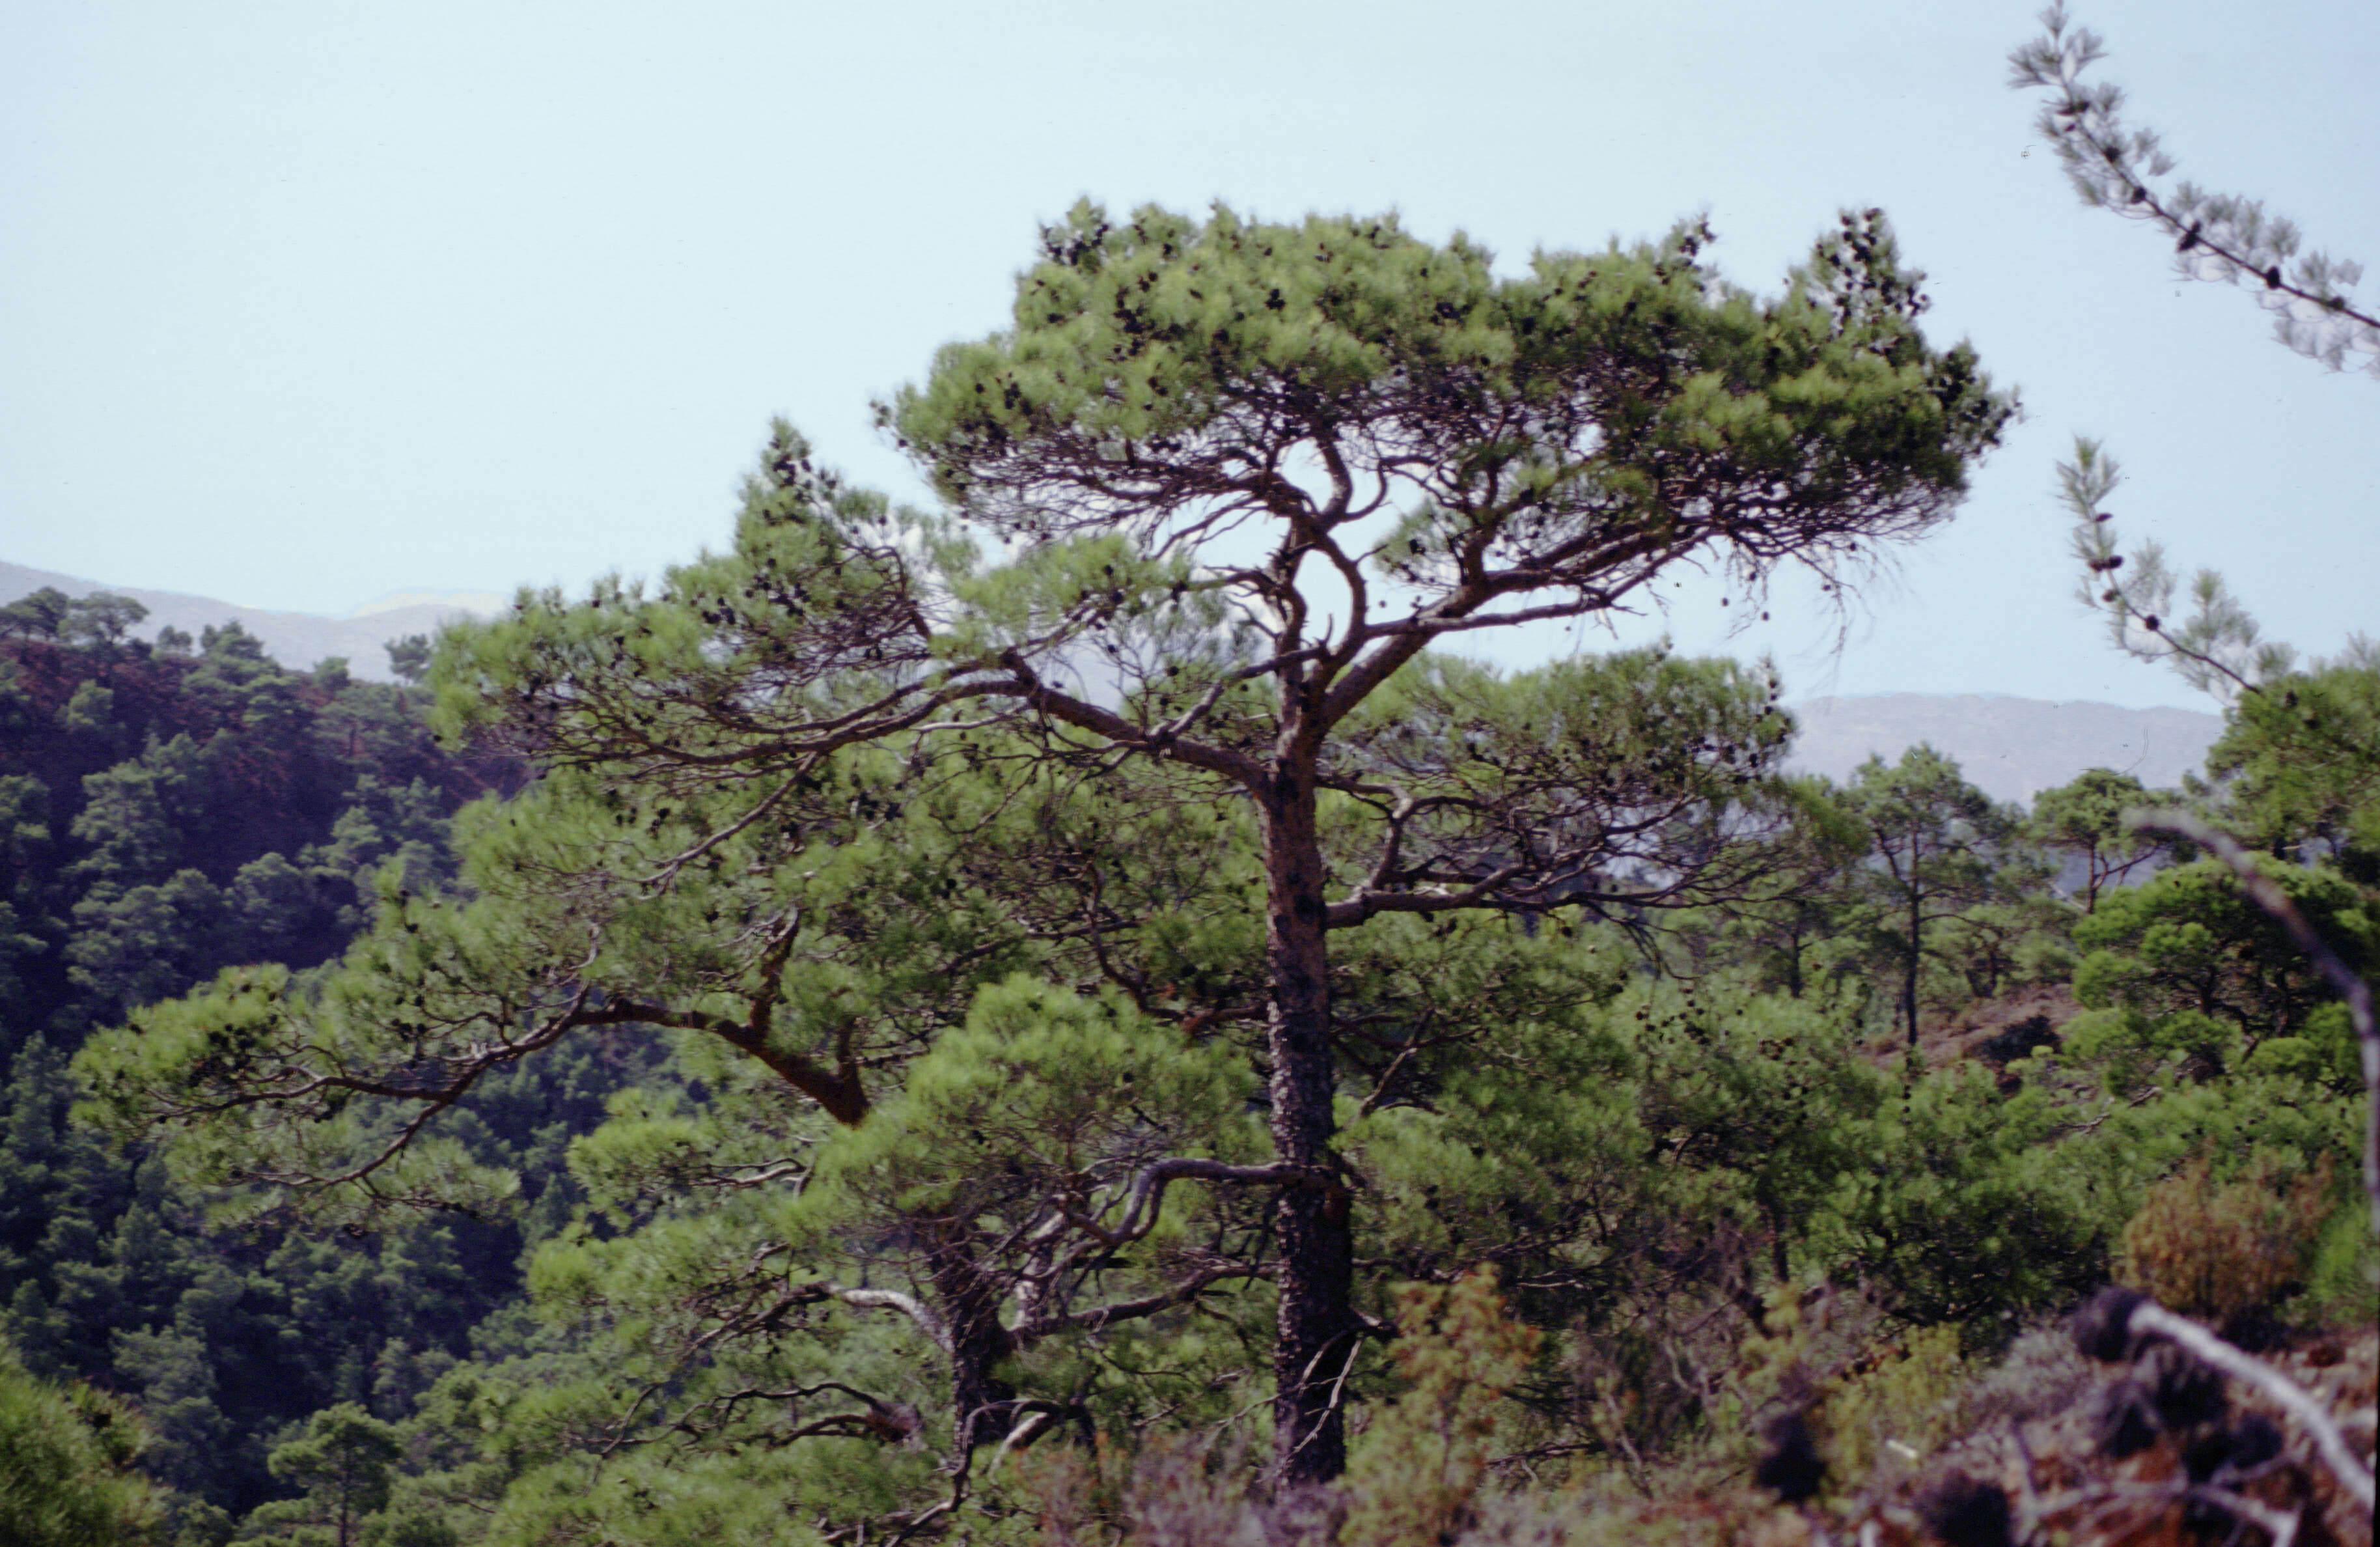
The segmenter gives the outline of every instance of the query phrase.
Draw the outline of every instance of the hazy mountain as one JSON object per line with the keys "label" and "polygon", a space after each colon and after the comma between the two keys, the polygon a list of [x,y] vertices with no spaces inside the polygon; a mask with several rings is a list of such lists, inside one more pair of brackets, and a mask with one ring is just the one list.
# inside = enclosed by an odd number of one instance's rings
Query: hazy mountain
{"label": "hazy mountain", "polygon": [[[1872,753],[1895,760],[1906,747],[1925,741],[1959,761],[1969,780],[2000,800],[2024,800],[2095,765],[2132,773],[2152,788],[2170,786],[2199,767],[2223,724],[2215,713],[2172,709],[2135,710],[2092,702],[2053,702],[2000,696],[1898,694],[1851,698],[1820,698],[1794,706],[1802,726],[1792,764],[1798,769],[1844,780]],[[237,620],[284,665],[304,669],[333,654],[346,657],[354,675],[374,680],[391,679],[383,645],[388,640],[433,631],[451,618],[498,612],[507,600],[492,594],[409,592],[384,598],[343,619],[256,609],[176,592],[117,587],[0,562],[0,604],[48,585],[75,597],[103,590],[133,597],[151,610],[136,635],[149,639],[169,623],[196,636],[201,627]]]}
{"label": "hazy mountain", "polygon": [[2201,771],[2206,750],[2224,727],[2218,714],[2170,708],[2130,709],[2096,702],[2054,702],[2002,696],[1894,694],[1865,697],[1821,698],[1793,707],[1801,726],[1792,761],[1795,768],[1843,781],[1872,754],[1894,761],[1905,748],[1925,741],[1959,762],[1968,781],[2002,801],[2026,800],[2096,765],[2131,774],[2151,789],[2175,786],[2184,773]]}
{"label": "hazy mountain", "polygon": [[102,591],[130,597],[149,608],[149,616],[131,632],[140,639],[153,639],[163,627],[173,626],[197,638],[202,628],[234,621],[260,640],[268,654],[285,666],[304,670],[331,656],[346,657],[353,676],[370,680],[394,681],[384,647],[387,641],[416,634],[433,634],[447,620],[499,611],[508,599],[482,593],[407,593],[371,603],[345,619],[253,608],[178,592],[117,586],[0,562],[0,605],[48,586],[75,598]]}

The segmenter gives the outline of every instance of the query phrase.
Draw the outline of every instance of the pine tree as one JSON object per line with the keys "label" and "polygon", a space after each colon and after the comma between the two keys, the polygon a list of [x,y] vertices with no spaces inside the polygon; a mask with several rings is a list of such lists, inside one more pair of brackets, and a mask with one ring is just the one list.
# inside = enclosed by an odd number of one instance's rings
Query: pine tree
{"label": "pine tree", "polygon": [[[1964,349],[1933,350],[1915,326],[1925,303],[1879,213],[1848,214],[1777,299],[1755,299],[1706,265],[1699,226],[1651,247],[1539,257],[1527,275],[1499,280],[1475,244],[1426,245],[1383,218],[1271,225],[1084,209],[1047,232],[1008,333],[944,351],[930,381],[881,409],[952,506],[945,518],[896,511],[815,464],[800,437],[780,426],[748,490],[734,551],[672,572],[654,596],[609,581],[581,605],[528,595],[506,621],[449,633],[435,673],[443,714],[546,768],[538,790],[468,824],[468,904],[391,893],[374,939],[318,1001],[253,972],[92,1048],[85,1067],[125,1120],[205,1111],[188,1163],[359,1218],[401,1202],[501,1198],[509,1183],[421,1130],[493,1069],[575,1034],[667,1026],[708,1042],[705,1083],[738,1103],[803,1098],[783,1131],[836,1165],[915,1163],[893,1115],[923,1100],[953,1029],[976,1026],[1020,968],[1059,976],[1120,1026],[1250,1029],[1270,1158],[1235,1154],[1229,1102],[1153,1106],[1065,1164],[1010,1152],[994,1174],[880,1186],[876,1231],[912,1263],[917,1295],[816,1276],[787,1291],[738,1278],[756,1318],[885,1308],[912,1321],[948,1358],[957,1453],[1066,1417],[1064,1400],[1022,1397],[1002,1372],[1023,1339],[1156,1315],[1194,1301],[1235,1263],[1148,1253],[1140,1293],[1102,1299],[1093,1270],[1160,1227],[1168,1186],[1200,1183],[1220,1240],[1261,1240],[1275,1295],[1275,1438],[1283,1476],[1327,1479],[1342,1465],[1342,1401],[1363,1329],[1353,1301],[1355,1198],[1334,1144],[1343,1036],[1332,984],[1367,931],[1466,912],[1633,916],[1719,895],[1744,879],[1736,836],[1761,820],[1788,725],[1760,676],[1648,651],[1506,676],[1430,650],[1531,621],[1588,620],[1635,603],[1673,565],[1713,563],[1752,588],[1789,563],[1841,581],[1876,550],[1943,520],[2010,413]],[[1081,1079],[1099,1061],[1041,1054],[1014,1072],[1068,1111],[1116,1103]],[[550,1283],[625,1282],[638,1243],[552,1250]],[[769,1207],[730,1177],[819,1174],[759,1157],[686,1177]],[[624,1175],[657,1177],[674,1115],[657,1110],[637,1127],[657,1143]],[[1248,1195],[1270,1196],[1262,1231],[1238,1225]],[[1014,548],[987,565],[965,524]]]}
{"label": "pine tree", "polygon": [[1907,749],[1895,765],[1873,756],[1855,774],[1844,798],[1869,831],[1876,868],[1864,873],[1882,913],[1880,927],[1902,969],[1897,1014],[1913,1051],[1919,1041],[1919,984],[1928,955],[1929,930],[2010,892],[1998,873],[2004,858],[1999,849],[2014,835],[2016,817],[1962,779],[1958,765],[1925,744]]}

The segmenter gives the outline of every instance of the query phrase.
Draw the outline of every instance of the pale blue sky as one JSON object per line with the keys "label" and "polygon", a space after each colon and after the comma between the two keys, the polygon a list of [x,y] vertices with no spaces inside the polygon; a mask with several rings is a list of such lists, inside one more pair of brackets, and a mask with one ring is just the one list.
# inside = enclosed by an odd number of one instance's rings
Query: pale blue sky
{"label": "pale blue sky", "polygon": [[[336,615],[397,589],[491,590],[657,570],[725,537],[739,481],[772,414],[785,413],[858,478],[915,496],[908,469],[868,426],[868,400],[922,374],[938,343],[996,329],[1037,226],[1081,196],[1199,208],[1217,196],[1261,217],[1392,208],[1430,238],[1463,227],[1516,263],[1535,246],[1596,247],[1707,211],[1730,276],[1766,290],[1842,205],[1883,205],[1931,281],[1937,337],[1971,336],[1998,380],[2022,387],[2028,417],[1980,474],[1966,510],[1871,594],[1838,656],[1831,625],[1781,595],[1772,629],[1726,644],[1706,601],[1682,600],[1673,623],[1682,644],[1778,653],[1791,694],[1973,690],[2204,707],[2166,674],[2117,658],[2074,603],[2051,471],[2076,430],[2104,436],[2132,475],[2112,506],[2186,563],[2222,566],[2272,633],[2320,652],[2369,627],[2380,569],[2380,382],[2329,373],[2268,342],[2265,318],[2241,293],[2179,281],[2152,232],[2079,207],[2029,128],[2034,101],[2004,89],[2004,53],[2034,30],[2031,5],[1661,3],[1057,5],[562,4],[0,4],[0,558],[107,581]],[[2231,6],[2090,0],[2077,13],[2116,49],[2107,67],[2202,184],[2264,195],[2337,255],[2380,259],[2380,6],[2279,0],[2251,22]]]}

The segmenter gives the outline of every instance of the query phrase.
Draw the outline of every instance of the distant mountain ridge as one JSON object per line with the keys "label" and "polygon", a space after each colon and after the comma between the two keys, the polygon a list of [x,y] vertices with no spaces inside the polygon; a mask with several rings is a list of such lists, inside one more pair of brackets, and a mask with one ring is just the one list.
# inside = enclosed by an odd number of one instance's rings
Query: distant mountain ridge
{"label": "distant mountain ridge", "polygon": [[249,607],[180,592],[111,585],[0,561],[0,605],[47,587],[76,598],[101,591],[130,597],[149,609],[149,616],[131,633],[150,640],[169,625],[197,637],[202,628],[235,622],[260,640],[267,653],[285,667],[307,669],[330,657],[346,657],[351,675],[366,680],[395,681],[384,648],[388,641],[418,634],[434,634],[444,623],[493,610],[504,599],[472,594],[464,599],[469,605],[397,598],[396,604],[374,604],[346,619]]}
{"label": "distant mountain ridge", "polygon": [[1818,699],[1792,707],[1801,726],[1791,762],[1796,770],[1844,781],[1872,754],[1895,761],[1902,749],[1925,741],[1958,762],[1968,781],[2000,801],[2025,801],[2096,766],[2131,774],[2151,789],[2177,786],[2185,773],[2198,772],[2225,724],[2218,714],[2171,708],[2134,709],[2087,701],[2058,702],[1985,695],[1901,694]]}
{"label": "distant mountain ridge", "polygon": [[[2217,714],[2178,709],[2131,709],[2095,702],[2058,702],[1997,696],[1900,694],[1817,698],[1793,707],[1801,726],[1791,765],[1843,782],[1872,754],[1895,761],[1905,748],[1925,741],[1958,761],[1969,781],[2002,801],[2028,800],[2096,765],[2131,773],[2151,788],[2176,786],[2184,773],[2197,771],[2223,725]],[[493,610],[504,599],[470,594],[468,606],[397,596],[345,620],[245,607],[183,593],[119,587],[0,562],[0,605],[48,585],[75,597],[103,590],[132,597],[151,610],[136,635],[150,639],[167,624],[197,635],[200,628],[237,620],[285,665],[303,669],[333,655],[346,657],[352,674],[370,680],[392,680],[383,644],[416,633],[432,634],[447,621]]]}

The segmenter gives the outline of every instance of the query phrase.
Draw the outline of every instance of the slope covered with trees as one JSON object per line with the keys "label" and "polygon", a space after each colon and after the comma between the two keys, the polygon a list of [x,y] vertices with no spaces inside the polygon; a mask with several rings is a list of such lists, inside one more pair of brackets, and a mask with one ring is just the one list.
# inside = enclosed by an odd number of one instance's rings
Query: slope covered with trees
{"label": "slope covered with trees", "polygon": [[346,1247],[271,1234],[221,1238],[206,1229],[204,1201],[165,1177],[148,1133],[116,1147],[70,1125],[67,1062],[91,1030],[207,981],[228,964],[275,961],[303,971],[336,956],[391,886],[444,887],[454,876],[448,819],[468,799],[518,782],[508,763],[442,752],[428,731],[423,693],[351,680],[336,662],[305,675],[282,670],[235,626],[150,645],[126,638],[140,609],[120,598],[36,592],[0,614],[0,1329],[29,1381],[83,1378],[136,1403],[150,1433],[140,1465],[195,1504],[242,1513],[273,1491],[265,1454],[272,1431],[331,1400],[418,1386],[468,1348],[468,1327],[516,1284],[516,1230],[422,1222],[386,1241]]}
{"label": "slope covered with trees", "polygon": [[450,873],[443,821],[463,801],[491,787],[500,764],[455,759],[436,748],[417,701],[395,686],[357,682],[336,660],[305,675],[280,668],[236,625],[151,644],[126,639],[140,604],[103,594],[79,600],[42,591],[0,610],[0,798],[9,842],[0,950],[0,1003],[18,1039],[39,1029],[68,1041],[241,960],[273,959],[309,967],[335,955],[373,904],[372,874],[394,859],[431,886]]}

